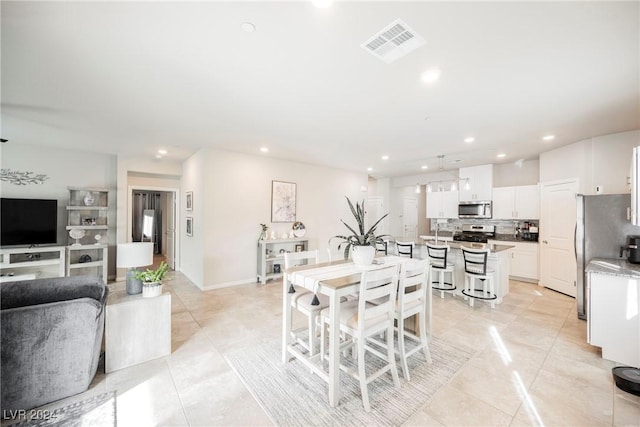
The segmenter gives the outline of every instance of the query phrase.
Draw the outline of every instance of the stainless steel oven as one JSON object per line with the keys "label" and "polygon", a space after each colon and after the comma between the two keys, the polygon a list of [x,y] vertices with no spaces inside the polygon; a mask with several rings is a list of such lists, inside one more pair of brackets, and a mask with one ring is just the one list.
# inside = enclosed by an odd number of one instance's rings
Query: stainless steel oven
{"label": "stainless steel oven", "polygon": [[475,201],[471,202],[460,202],[458,209],[458,218],[471,218],[488,219],[492,218],[492,205],[491,201]]}

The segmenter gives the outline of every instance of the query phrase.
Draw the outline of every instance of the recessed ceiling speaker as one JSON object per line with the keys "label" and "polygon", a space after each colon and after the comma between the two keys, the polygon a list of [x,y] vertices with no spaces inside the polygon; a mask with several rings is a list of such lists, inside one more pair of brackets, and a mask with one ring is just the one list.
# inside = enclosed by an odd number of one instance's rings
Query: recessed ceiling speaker
{"label": "recessed ceiling speaker", "polygon": [[620,367],[616,367],[612,369],[612,374],[617,387],[624,391],[640,397],[640,369],[632,367],[626,366],[622,366]]}

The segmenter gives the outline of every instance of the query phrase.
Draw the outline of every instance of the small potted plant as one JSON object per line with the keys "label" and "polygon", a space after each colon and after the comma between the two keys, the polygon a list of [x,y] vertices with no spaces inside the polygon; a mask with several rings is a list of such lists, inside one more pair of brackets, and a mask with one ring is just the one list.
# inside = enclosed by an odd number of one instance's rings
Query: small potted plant
{"label": "small potted plant", "polygon": [[372,264],[376,251],[375,247],[376,243],[384,243],[383,238],[388,235],[375,235],[376,228],[383,219],[388,216],[388,213],[384,215],[373,224],[368,231],[365,231],[365,218],[364,199],[360,204],[356,202],[355,209],[348,196],[347,199],[348,204],[357,224],[357,231],[343,220],[340,220],[352,234],[346,235],[336,235],[329,239],[329,245],[333,239],[338,239],[342,240],[338,247],[340,251],[344,244],[344,256],[345,260],[349,258],[349,253],[352,252],[352,257],[355,264],[360,265],[367,265]]}
{"label": "small potted plant", "polygon": [[143,297],[154,297],[162,294],[162,282],[161,282],[168,270],[168,265],[164,260],[156,270],[137,271],[133,277],[142,281],[143,289]]}

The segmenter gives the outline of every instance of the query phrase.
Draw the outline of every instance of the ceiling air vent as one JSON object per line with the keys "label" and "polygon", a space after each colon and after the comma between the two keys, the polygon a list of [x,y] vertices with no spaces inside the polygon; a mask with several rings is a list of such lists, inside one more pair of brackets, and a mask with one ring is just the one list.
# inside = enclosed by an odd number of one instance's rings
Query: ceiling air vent
{"label": "ceiling air vent", "polygon": [[413,30],[402,20],[398,19],[364,42],[361,47],[386,63],[390,63],[407,54],[426,43],[424,39]]}

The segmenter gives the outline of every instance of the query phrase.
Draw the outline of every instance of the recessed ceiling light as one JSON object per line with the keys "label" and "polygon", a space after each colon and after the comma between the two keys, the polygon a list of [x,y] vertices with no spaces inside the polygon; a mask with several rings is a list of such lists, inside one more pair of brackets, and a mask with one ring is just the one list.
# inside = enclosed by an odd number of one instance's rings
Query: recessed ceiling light
{"label": "recessed ceiling light", "polygon": [[168,153],[167,150],[163,149],[159,149],[157,152],[158,154],[165,155]]}
{"label": "recessed ceiling light", "polygon": [[464,142],[467,143],[471,143],[475,141],[475,138],[473,137],[468,137],[464,139]]}
{"label": "recessed ceiling light", "polygon": [[315,7],[320,8],[326,8],[330,7],[333,1],[334,0],[313,0],[312,2]]}
{"label": "recessed ceiling light", "polygon": [[253,23],[249,22],[243,22],[241,25],[241,29],[246,32],[249,33],[254,32],[256,29],[255,25]]}
{"label": "recessed ceiling light", "polygon": [[421,78],[424,83],[432,83],[438,80],[440,76],[441,72],[439,69],[430,69],[422,73]]}
{"label": "recessed ceiling light", "polygon": [[504,153],[499,153],[497,156],[497,158],[502,158],[506,157],[506,154]]}
{"label": "recessed ceiling light", "polygon": [[369,172],[373,171],[373,168],[372,167],[368,167],[367,170]]}
{"label": "recessed ceiling light", "polygon": [[260,150],[261,152],[265,153],[269,152],[269,149],[266,147],[261,147]]}
{"label": "recessed ceiling light", "polygon": [[555,135],[547,135],[543,137],[543,140],[548,141],[550,141],[554,139],[555,137]]}
{"label": "recessed ceiling light", "polygon": [[388,155],[384,155],[380,158],[383,160],[388,160],[389,158],[389,156]]}
{"label": "recessed ceiling light", "polygon": [[426,170],[424,169],[428,169],[428,166],[427,165],[423,165],[422,167],[421,165],[421,169]]}

